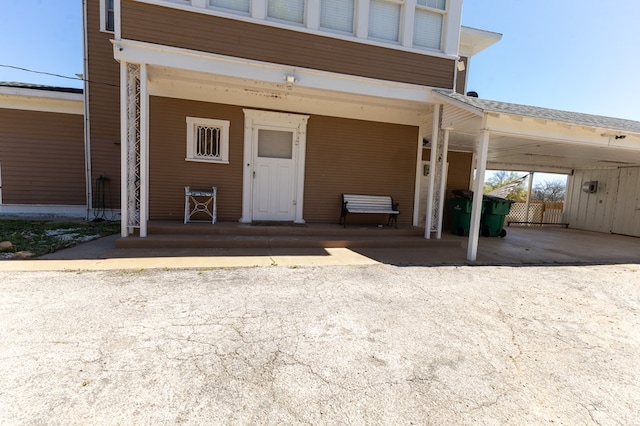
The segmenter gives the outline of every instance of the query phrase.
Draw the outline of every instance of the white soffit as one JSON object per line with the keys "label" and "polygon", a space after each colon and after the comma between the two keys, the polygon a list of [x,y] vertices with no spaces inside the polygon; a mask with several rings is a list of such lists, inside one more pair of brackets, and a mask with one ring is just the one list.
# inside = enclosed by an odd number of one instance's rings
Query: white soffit
{"label": "white soffit", "polygon": [[484,50],[501,40],[503,34],[462,26],[461,28],[460,39],[459,54],[460,56],[471,57]]}

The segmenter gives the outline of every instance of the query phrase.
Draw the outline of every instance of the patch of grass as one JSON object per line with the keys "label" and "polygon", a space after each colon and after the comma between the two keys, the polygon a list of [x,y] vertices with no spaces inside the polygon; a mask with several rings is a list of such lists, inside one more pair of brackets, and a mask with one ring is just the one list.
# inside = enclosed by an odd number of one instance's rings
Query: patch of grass
{"label": "patch of grass", "polygon": [[0,219],[0,241],[10,241],[14,246],[16,251],[29,251],[39,256],[73,246],[102,237],[120,232],[120,222],[103,221],[95,222],[73,221],[45,220]]}

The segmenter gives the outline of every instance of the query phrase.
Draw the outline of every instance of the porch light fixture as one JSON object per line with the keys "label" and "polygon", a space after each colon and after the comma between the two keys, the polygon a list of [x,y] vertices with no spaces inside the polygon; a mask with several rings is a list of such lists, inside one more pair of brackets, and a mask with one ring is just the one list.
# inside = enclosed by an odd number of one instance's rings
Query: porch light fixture
{"label": "porch light fixture", "polygon": [[466,67],[464,62],[460,60],[458,60],[457,63],[457,68],[459,72],[461,72],[465,71]]}
{"label": "porch light fixture", "polygon": [[283,78],[286,84],[286,86],[288,90],[292,90],[294,84],[297,80],[295,76],[296,75],[284,75]]}

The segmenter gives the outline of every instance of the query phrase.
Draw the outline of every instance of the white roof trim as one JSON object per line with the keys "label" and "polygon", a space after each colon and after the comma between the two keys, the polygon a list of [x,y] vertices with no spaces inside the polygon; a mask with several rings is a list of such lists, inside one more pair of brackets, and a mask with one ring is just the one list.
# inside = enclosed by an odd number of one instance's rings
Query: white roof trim
{"label": "white roof trim", "polygon": [[83,104],[84,96],[80,93],[72,93],[51,91],[35,89],[0,86],[0,108],[48,112],[74,114],[84,115],[84,109]]}

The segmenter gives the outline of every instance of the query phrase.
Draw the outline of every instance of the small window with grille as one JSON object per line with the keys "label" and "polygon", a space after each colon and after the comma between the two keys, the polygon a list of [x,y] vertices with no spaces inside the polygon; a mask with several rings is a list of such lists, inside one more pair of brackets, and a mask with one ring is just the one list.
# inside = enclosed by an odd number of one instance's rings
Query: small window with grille
{"label": "small window with grille", "polygon": [[229,127],[230,121],[190,117],[187,117],[187,155],[186,160],[191,161],[221,163],[228,164]]}

